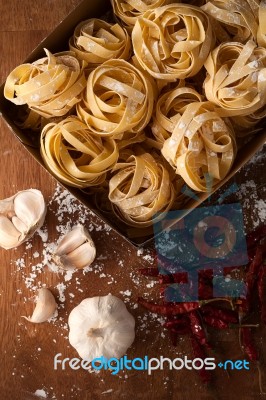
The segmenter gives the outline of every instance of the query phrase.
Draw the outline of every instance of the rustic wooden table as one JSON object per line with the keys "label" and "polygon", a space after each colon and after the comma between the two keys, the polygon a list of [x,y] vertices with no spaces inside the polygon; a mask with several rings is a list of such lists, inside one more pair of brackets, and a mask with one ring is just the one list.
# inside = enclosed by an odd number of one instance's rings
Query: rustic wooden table
{"label": "rustic wooden table", "polygon": [[[189,340],[183,338],[175,349],[163,330],[159,319],[151,316],[135,305],[137,296],[144,293],[151,297],[157,293],[156,285],[150,285],[148,280],[137,276],[137,268],[150,265],[149,250],[138,251],[120,238],[97,218],[72,199],[41,166],[36,163],[1,120],[1,139],[0,198],[6,198],[18,191],[28,188],[38,188],[42,191],[49,206],[45,226],[27,243],[14,250],[7,251],[0,249],[0,341],[1,347],[0,400],[24,400],[44,397],[48,399],[122,399],[187,400],[192,398],[207,399],[256,399],[264,397],[259,395],[257,367],[253,364],[249,371],[230,371],[230,376],[221,370],[215,371],[215,382],[212,388],[207,388],[202,385],[195,371],[155,371],[152,375],[139,371],[124,371],[112,376],[109,371],[93,372],[66,370],[53,370],[53,357],[59,352],[64,357],[76,357],[77,353],[68,343],[67,317],[72,308],[86,297],[111,293],[123,299],[136,319],[136,339],[128,354],[130,358],[147,356],[154,357],[171,357],[191,355]],[[24,59],[31,50],[78,4],[81,0],[0,0],[0,35],[1,65],[0,78],[2,82],[9,72]],[[70,225],[84,220],[97,246],[98,257],[91,271],[75,273],[70,280],[70,275],[52,272],[50,256],[55,242]],[[265,158],[262,150],[252,162],[240,171],[234,179],[240,187],[239,192],[229,199],[242,202],[244,210],[244,220],[248,231],[265,220]],[[34,307],[33,298],[37,287],[46,284],[54,293],[60,306],[57,319],[53,322],[34,325],[21,318],[22,315],[30,315]],[[219,359],[240,359],[244,357],[238,344],[237,330],[210,333],[216,349],[215,357]],[[266,354],[265,329],[260,327],[255,334],[262,361]],[[265,367],[262,367],[265,392],[266,388]]]}

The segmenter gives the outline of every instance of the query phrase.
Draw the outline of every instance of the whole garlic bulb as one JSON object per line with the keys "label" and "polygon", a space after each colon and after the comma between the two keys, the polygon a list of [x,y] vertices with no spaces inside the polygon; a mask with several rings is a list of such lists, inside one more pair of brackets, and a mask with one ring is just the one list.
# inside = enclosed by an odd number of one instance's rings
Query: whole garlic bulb
{"label": "whole garlic bulb", "polygon": [[100,357],[110,358],[112,357],[119,358],[123,356],[134,341],[135,335],[135,319],[128,311],[123,301],[110,294],[106,296],[88,298],[84,300],[70,312],[68,323],[70,328],[69,335],[69,342],[77,351],[81,358],[91,361],[95,358]]}
{"label": "whole garlic bulb", "polygon": [[66,234],[60,242],[53,256],[54,260],[61,268],[66,269],[80,269],[90,265],[94,261],[96,254],[96,249],[93,241],[88,231],[81,225],[76,225],[71,231]]}
{"label": "whole garlic bulb", "polygon": [[31,237],[35,232],[38,229],[43,225],[47,209],[45,203],[42,193],[38,190],[34,189],[22,190],[10,198],[0,200],[0,247],[7,249],[15,248]]}

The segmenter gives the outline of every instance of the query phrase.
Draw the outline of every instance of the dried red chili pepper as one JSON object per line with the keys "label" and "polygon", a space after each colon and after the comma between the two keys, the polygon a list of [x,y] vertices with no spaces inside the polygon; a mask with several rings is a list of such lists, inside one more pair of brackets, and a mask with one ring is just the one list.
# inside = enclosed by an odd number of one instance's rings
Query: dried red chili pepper
{"label": "dried red chili pepper", "polygon": [[266,225],[260,225],[260,226],[248,234],[247,234],[246,238],[247,248],[249,249],[255,246],[256,246],[256,244],[260,242],[262,238],[266,237]]}
{"label": "dried red chili pepper", "polygon": [[[182,326],[189,326],[189,320],[186,314],[181,314],[173,318],[167,318],[167,321],[164,322],[163,325],[165,328],[172,328]],[[177,317],[179,318],[176,318]]]}
{"label": "dried red chili pepper", "polygon": [[151,302],[146,300],[141,297],[138,298],[138,303],[150,311],[154,313],[157,313],[163,315],[173,315],[186,313],[195,309],[197,309],[201,306],[201,302],[192,302],[174,303],[162,304],[162,305]]}
{"label": "dried red chili pepper", "polygon": [[261,320],[265,325],[266,323],[266,265],[264,264],[262,264],[260,268],[258,282],[258,291],[261,309]]}
{"label": "dried red chili pepper", "polygon": [[222,320],[225,322],[229,323],[234,324],[238,323],[238,316],[237,312],[232,310],[219,308],[209,305],[205,305],[207,306],[202,307],[201,312],[204,315]]}
{"label": "dried red chili pepper", "polygon": [[179,314],[181,315],[172,316],[168,316],[166,321],[163,325],[167,330],[173,345],[176,346],[178,341],[178,336],[187,332],[187,330],[190,330],[189,325],[189,321],[186,315],[184,314]]}
{"label": "dried red chili pepper", "polygon": [[266,251],[265,241],[261,241],[263,242],[260,242],[256,249],[256,252],[253,261],[250,263],[248,271],[246,275],[246,279],[245,280],[247,292],[246,301],[247,310],[245,311],[249,311],[251,307],[251,303],[255,284],[258,278],[258,276],[261,264],[262,264],[264,255]]}
{"label": "dried red chili pepper", "polygon": [[209,315],[204,315],[203,318],[204,322],[209,326],[220,330],[221,329],[226,329],[230,327],[230,325],[229,323],[217,318],[213,317]]}
{"label": "dried red chili pepper", "polygon": [[243,350],[251,361],[258,361],[259,359],[258,353],[256,348],[254,344],[251,332],[251,329],[246,327],[242,327],[241,329],[240,327],[240,335],[242,348]]}
{"label": "dried red chili pepper", "polygon": [[192,334],[193,334],[201,345],[207,346],[209,347],[208,341],[207,339],[205,330],[203,326],[202,321],[197,311],[193,311],[189,313],[190,326]]}
{"label": "dried red chili pepper", "polygon": [[208,304],[211,302],[222,301],[227,301],[231,301],[226,298],[218,298],[207,300],[200,301],[196,302],[183,302],[175,303],[171,302],[164,304],[157,304],[151,301],[148,301],[141,297],[138,298],[138,303],[150,311],[154,313],[157,313],[163,315],[169,316],[187,313],[198,309],[203,306],[203,305]]}
{"label": "dried red chili pepper", "polygon": [[[198,341],[194,336],[191,336],[191,341],[193,352],[194,358],[199,358],[203,360],[207,357],[203,348]],[[208,370],[207,371],[203,365],[203,368],[199,369],[198,372],[200,376],[202,381],[206,384],[211,382],[212,378],[212,377],[211,373]]]}

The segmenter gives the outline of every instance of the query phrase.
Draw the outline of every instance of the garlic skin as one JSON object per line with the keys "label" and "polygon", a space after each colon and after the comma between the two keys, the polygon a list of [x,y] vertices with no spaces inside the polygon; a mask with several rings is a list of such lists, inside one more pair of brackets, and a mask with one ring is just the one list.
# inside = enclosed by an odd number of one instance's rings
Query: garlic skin
{"label": "garlic skin", "polygon": [[106,296],[88,298],[84,300],[76,307],[72,310],[69,316],[68,322],[70,330],[69,333],[69,342],[76,350],[81,358],[91,361],[95,358],[102,357],[109,358],[114,357],[118,359],[124,355],[133,342],[135,337],[135,319],[128,311],[123,301],[115,296],[110,294]]}
{"label": "garlic skin", "polygon": [[60,242],[53,256],[54,260],[58,266],[64,269],[68,270],[81,269],[90,265],[94,260],[96,256],[96,249],[93,241],[88,231],[81,225],[76,225],[71,231],[66,234]]}
{"label": "garlic skin", "polygon": [[35,232],[38,229],[43,225],[47,210],[43,196],[39,190],[34,189],[22,190],[10,198],[0,200],[0,247],[7,249],[15,248],[31,237]]}
{"label": "garlic skin", "polygon": [[49,290],[45,288],[40,288],[42,289],[38,289],[38,295],[37,299],[36,306],[31,317],[21,316],[24,318],[28,321],[34,323],[41,323],[46,321],[52,317],[55,312],[57,308],[57,304],[53,295]]}

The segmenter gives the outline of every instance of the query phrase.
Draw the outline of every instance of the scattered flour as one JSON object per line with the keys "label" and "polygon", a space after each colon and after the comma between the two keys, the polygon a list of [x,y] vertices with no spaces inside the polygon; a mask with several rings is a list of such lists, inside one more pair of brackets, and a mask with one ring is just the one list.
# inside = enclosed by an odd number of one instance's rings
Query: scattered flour
{"label": "scattered flour", "polygon": [[47,398],[47,394],[44,389],[40,389],[36,390],[34,394],[39,397],[43,398]]}

